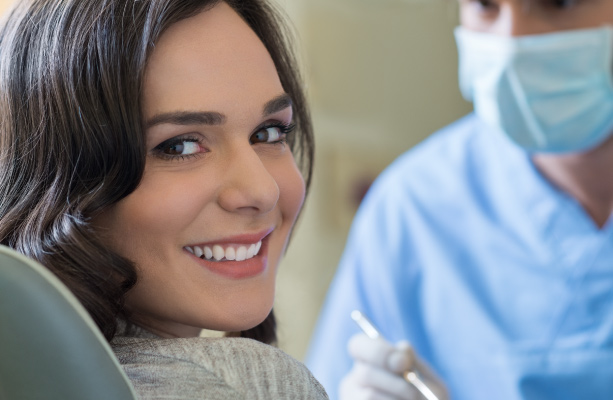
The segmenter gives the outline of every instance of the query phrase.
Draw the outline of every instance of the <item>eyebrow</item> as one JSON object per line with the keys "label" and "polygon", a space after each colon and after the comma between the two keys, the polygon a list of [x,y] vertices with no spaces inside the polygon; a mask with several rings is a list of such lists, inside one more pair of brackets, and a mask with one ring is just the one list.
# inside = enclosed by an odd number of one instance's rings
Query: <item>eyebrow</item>
{"label": "eyebrow", "polygon": [[292,106],[293,102],[289,94],[284,93],[271,100],[266,103],[263,110],[263,115],[266,116],[270,115],[285,109]]}
{"label": "eyebrow", "polygon": [[[157,114],[147,121],[145,125],[147,129],[153,126],[165,123],[180,125],[220,125],[224,124],[226,120],[226,116],[222,113],[211,111],[183,111],[181,112],[172,112]],[[267,116],[288,108],[293,105],[291,98],[286,92],[265,103],[263,110],[263,116]]]}
{"label": "eyebrow", "polygon": [[207,112],[209,111],[197,112],[186,111],[184,112],[173,112],[158,114],[153,117],[146,122],[146,129],[156,125],[167,123],[178,125],[220,125],[224,123],[226,118],[223,114],[216,112]]}

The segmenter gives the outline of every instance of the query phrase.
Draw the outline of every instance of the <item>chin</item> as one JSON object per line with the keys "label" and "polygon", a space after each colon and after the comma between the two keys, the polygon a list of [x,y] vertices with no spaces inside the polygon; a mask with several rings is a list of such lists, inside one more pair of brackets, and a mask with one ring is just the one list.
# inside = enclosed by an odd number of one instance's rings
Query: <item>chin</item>
{"label": "chin", "polygon": [[263,322],[270,313],[272,309],[272,306],[268,307],[263,307],[257,310],[249,309],[251,310],[245,310],[234,315],[223,323],[223,328],[218,330],[229,332],[233,332],[244,331],[253,328]]}
{"label": "chin", "polygon": [[255,327],[264,321],[268,315],[269,315],[271,310],[267,310],[269,311],[260,314],[256,316],[254,315],[249,321],[245,321],[245,322],[242,326],[241,331],[247,330]]}

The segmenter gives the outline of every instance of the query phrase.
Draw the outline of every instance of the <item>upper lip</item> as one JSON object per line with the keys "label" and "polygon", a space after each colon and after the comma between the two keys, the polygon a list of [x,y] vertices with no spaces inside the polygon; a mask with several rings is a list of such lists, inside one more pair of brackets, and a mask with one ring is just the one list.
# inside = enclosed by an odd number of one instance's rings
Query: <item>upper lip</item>
{"label": "upper lip", "polygon": [[271,233],[275,228],[271,227],[255,233],[249,233],[226,237],[205,242],[194,243],[187,246],[210,246],[218,244],[253,244],[258,242],[262,240]]}

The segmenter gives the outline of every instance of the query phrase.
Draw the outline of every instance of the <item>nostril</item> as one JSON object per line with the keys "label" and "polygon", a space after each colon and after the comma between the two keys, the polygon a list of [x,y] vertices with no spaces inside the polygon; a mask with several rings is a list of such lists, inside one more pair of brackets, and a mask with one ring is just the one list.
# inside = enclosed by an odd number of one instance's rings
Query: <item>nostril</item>
{"label": "nostril", "polygon": [[258,212],[266,212],[274,208],[278,200],[280,191],[277,183],[271,175],[267,174],[269,176],[261,176],[257,177],[251,176],[239,179],[227,181],[218,195],[218,203],[225,209],[229,211]]}

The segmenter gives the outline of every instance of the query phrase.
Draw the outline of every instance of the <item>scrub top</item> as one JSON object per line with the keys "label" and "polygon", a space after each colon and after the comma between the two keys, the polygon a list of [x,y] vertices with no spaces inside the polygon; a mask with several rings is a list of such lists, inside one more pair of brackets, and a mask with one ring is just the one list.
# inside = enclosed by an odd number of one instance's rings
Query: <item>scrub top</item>
{"label": "scrub top", "polygon": [[305,362],[333,399],[338,398],[338,383],[353,365],[346,348],[349,338],[359,331],[349,315],[355,308],[365,313],[389,341],[409,340],[423,360],[430,364],[446,384],[452,400],[583,399],[613,399],[613,238],[611,220],[600,230],[576,200],[555,188],[536,170],[528,154],[501,135],[490,131],[472,114],[447,127],[397,159],[373,184],[356,216],[341,262],[329,292]]}

